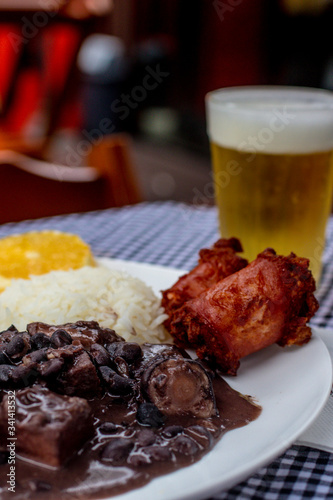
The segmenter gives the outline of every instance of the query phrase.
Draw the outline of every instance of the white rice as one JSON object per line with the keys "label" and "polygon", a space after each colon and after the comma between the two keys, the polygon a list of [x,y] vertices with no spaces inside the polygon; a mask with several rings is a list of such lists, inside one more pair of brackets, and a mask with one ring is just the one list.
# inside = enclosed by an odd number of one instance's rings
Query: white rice
{"label": "white rice", "polygon": [[0,329],[5,331],[12,323],[20,330],[25,330],[28,323],[38,321],[50,324],[60,324],[82,320],[95,320],[103,327],[107,327],[113,329],[127,341],[144,342],[163,342],[170,339],[162,324],[166,317],[160,304],[160,300],[144,282],[125,273],[117,270],[111,270],[105,267],[86,267],[77,270],[67,271],[55,271],[39,276],[33,276],[29,279],[15,279],[0,295]]}

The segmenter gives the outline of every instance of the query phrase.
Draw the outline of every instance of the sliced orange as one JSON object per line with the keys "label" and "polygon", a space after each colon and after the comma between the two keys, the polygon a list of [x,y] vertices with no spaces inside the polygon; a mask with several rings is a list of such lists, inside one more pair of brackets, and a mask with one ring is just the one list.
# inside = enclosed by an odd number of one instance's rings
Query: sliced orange
{"label": "sliced orange", "polygon": [[54,270],[62,270],[77,269],[87,265],[94,266],[95,264],[94,258],[90,248],[78,235],[53,230],[46,230],[42,231],[33,231],[21,234],[13,235],[0,239],[0,291],[4,289],[10,282],[10,278],[22,278],[27,279],[31,275],[39,275],[47,273]]}

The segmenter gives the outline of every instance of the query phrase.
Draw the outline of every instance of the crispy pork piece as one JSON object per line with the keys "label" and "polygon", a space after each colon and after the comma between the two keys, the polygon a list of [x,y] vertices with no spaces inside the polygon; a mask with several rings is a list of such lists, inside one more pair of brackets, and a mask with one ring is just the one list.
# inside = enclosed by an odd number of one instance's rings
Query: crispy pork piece
{"label": "crispy pork piece", "polygon": [[292,253],[288,257],[278,256],[273,249],[266,249],[248,266],[218,282],[194,299],[187,302],[174,316],[170,330],[177,344],[181,346],[188,345],[195,348],[198,356],[209,360],[218,365],[227,373],[235,375],[239,366],[241,358],[276,342],[281,346],[295,344],[301,345],[309,341],[312,330],[306,325],[319,306],[313,294],[315,290],[315,282],[309,269],[308,259],[298,257]]}
{"label": "crispy pork piece", "polygon": [[[40,463],[54,467],[59,467],[77,451],[80,447],[91,435],[93,431],[93,422],[91,409],[88,402],[84,399],[55,394],[44,387],[36,386],[17,391],[15,401],[15,441],[17,452],[27,458]],[[6,394],[0,406],[0,428],[6,430],[8,426],[8,398]],[[2,436],[7,436],[8,432],[3,432]]]}
{"label": "crispy pork piece", "polygon": [[171,288],[162,292],[162,301],[161,303],[169,317],[165,322],[165,325],[168,329],[172,320],[173,313],[182,306],[185,302],[198,296],[207,289],[222,279],[245,267],[249,262],[245,259],[236,254],[243,251],[240,241],[234,237],[229,239],[220,239],[209,249],[200,249],[198,265],[187,274],[182,276]]}

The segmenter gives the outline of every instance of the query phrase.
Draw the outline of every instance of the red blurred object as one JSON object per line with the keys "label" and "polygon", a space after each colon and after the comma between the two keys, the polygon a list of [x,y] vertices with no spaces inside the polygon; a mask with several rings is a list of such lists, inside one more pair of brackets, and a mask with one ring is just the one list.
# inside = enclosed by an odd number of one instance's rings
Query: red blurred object
{"label": "red blurred object", "polygon": [[96,24],[112,10],[112,0],[96,0],[92,1],[70,0],[49,3],[36,0],[0,0],[0,59],[1,63],[0,82],[0,135],[1,143],[6,144],[6,135],[11,144],[13,138],[28,141],[37,139],[45,143],[57,129],[63,126],[77,128],[81,125],[78,95],[78,72],[76,68],[76,58],[82,42],[90,34],[96,31]]}
{"label": "red blurred object", "polygon": [[[22,42],[14,44],[14,35],[23,38],[17,26],[11,24],[0,26],[0,57],[2,69],[0,73],[0,96],[2,115],[0,119],[0,129],[7,133],[23,133],[34,113],[39,110],[48,113],[50,109],[64,94],[76,55],[80,45],[82,36],[79,29],[67,24],[51,25],[37,34],[35,38],[26,44],[24,38]],[[66,126],[78,127],[79,112],[73,113],[73,101],[68,113],[63,113],[61,120],[66,120]],[[63,125],[60,120],[57,126]]]}
{"label": "red blurred object", "polygon": [[23,74],[18,77],[15,87],[15,92],[12,98],[10,110],[4,120],[5,121],[0,120],[0,129],[7,133],[20,133],[24,128],[40,103],[40,80],[37,72],[31,69],[27,69]]}
{"label": "red blurred object", "polygon": [[12,33],[19,37],[19,31],[18,27],[13,24],[7,24],[0,27],[0,58],[2,69],[0,73],[0,94],[1,104],[5,101],[8,95],[9,91],[10,83],[13,75],[16,69],[18,62],[18,55],[14,53],[13,48],[10,37],[7,34]]}
{"label": "red blurred object", "polygon": [[76,55],[78,47],[81,42],[81,36],[78,30],[68,25],[53,25],[42,33],[43,39],[42,45],[44,53],[44,82],[46,92],[50,91],[51,93],[56,94],[66,85],[66,76],[70,73],[73,60]]}

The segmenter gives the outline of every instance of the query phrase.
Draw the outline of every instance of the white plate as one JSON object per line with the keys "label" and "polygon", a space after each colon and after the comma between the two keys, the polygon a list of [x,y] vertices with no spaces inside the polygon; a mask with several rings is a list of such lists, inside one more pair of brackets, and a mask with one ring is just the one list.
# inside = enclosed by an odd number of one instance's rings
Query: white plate
{"label": "white plate", "polygon": [[[240,392],[255,397],[263,409],[258,419],[246,426],[229,432],[220,440],[212,450],[197,463],[151,481],[148,485],[111,499],[117,500],[201,500],[229,488],[247,478],[262,466],[269,463],[288,448],[316,418],[327,401],[332,385],[332,368],[330,356],[325,345],[313,329],[313,339],[305,346],[284,348],[274,345],[243,359],[237,377],[225,377],[230,386]],[[159,266],[101,258],[100,262],[109,267],[124,270],[146,282],[157,294],[172,285],[184,271]]]}

